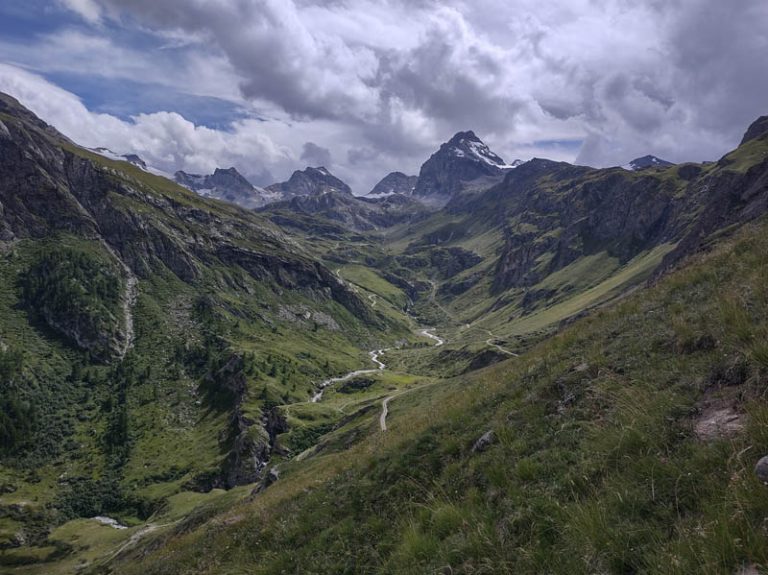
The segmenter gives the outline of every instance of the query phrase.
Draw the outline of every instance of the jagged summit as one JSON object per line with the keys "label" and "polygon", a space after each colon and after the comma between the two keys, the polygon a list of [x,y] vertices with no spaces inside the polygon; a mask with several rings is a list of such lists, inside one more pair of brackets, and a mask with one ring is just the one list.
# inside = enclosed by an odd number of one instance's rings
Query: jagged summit
{"label": "jagged summit", "polygon": [[637,171],[652,168],[665,168],[674,166],[675,164],[652,155],[647,155],[636,159],[635,159],[621,167],[629,171]]}
{"label": "jagged summit", "polygon": [[520,160],[516,160],[511,164],[506,164],[502,158],[496,154],[472,131],[466,131],[455,134],[447,144],[451,153],[458,157],[486,163],[488,165],[502,169],[510,169],[518,166],[523,162]]}
{"label": "jagged summit", "polygon": [[331,192],[338,192],[344,194],[353,195],[350,187],[340,179],[333,176],[326,167],[308,167],[302,171],[295,171],[288,181],[271,185],[266,188],[267,191],[278,195],[280,200],[286,200],[297,196],[316,195]]}
{"label": "jagged summit", "polygon": [[463,131],[456,134],[425,162],[420,171],[418,182],[414,191],[414,196],[431,205],[440,206],[445,204],[456,194],[465,189],[487,187],[500,181],[505,172],[520,165],[520,160],[509,164],[496,154],[472,131]]}
{"label": "jagged summit", "polygon": [[174,180],[181,185],[197,193],[202,196],[227,201],[249,209],[261,207],[277,198],[263,189],[254,186],[233,167],[225,169],[216,168],[213,174],[209,175],[189,174],[183,171],[177,171],[174,176]]}

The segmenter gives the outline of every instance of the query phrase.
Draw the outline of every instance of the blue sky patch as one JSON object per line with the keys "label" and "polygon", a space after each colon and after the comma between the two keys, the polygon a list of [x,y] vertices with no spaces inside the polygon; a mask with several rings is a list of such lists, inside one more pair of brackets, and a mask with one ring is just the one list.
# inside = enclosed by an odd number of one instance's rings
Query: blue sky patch
{"label": "blue sky patch", "polygon": [[140,113],[169,112],[176,112],[196,124],[219,130],[227,130],[232,122],[247,116],[246,112],[235,103],[212,97],[190,95],[160,85],[135,82],[129,80],[87,76],[79,74],[51,73],[45,75],[46,79],[59,86],[78,95],[87,108],[95,112],[111,114],[125,120]]}

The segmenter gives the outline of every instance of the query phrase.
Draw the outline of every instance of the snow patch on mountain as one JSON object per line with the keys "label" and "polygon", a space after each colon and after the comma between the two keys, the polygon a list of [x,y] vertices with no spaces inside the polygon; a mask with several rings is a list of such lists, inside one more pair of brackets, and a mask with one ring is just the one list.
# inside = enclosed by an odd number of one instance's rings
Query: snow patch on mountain
{"label": "snow patch on mountain", "polygon": [[453,146],[450,151],[455,157],[462,158],[468,157],[477,161],[482,162],[492,167],[504,170],[513,169],[524,163],[520,160],[516,160],[511,164],[506,164],[502,158],[496,154],[484,143],[478,139],[463,138],[458,141],[458,146]]}
{"label": "snow patch on mountain", "polygon": [[628,171],[637,171],[652,168],[667,168],[675,165],[674,163],[664,160],[652,155],[649,155],[636,159],[620,167]]}
{"label": "snow patch on mountain", "polygon": [[148,173],[173,180],[173,176],[166,172],[152,166],[147,165],[146,162],[135,153],[119,154],[105,147],[91,148],[89,150],[108,159],[116,161],[127,162],[135,166]]}

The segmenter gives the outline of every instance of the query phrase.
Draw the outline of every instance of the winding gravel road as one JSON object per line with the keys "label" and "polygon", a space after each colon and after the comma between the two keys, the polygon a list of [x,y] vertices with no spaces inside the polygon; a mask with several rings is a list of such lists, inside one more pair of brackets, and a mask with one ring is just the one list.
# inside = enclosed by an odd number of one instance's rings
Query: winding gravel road
{"label": "winding gravel road", "polygon": [[377,373],[386,369],[386,365],[378,359],[388,350],[385,349],[369,351],[370,360],[377,365],[377,369],[358,370],[348,373],[343,376],[328,379],[320,383],[318,392],[311,398],[311,403],[318,403],[322,398],[326,388],[337,383],[343,382],[358,376]]}
{"label": "winding gravel road", "polygon": [[438,347],[444,345],[445,340],[434,334],[430,333],[430,332],[434,331],[434,328],[425,328],[427,329],[422,329],[419,333],[424,336],[429,338],[435,341],[436,343],[434,347]]}

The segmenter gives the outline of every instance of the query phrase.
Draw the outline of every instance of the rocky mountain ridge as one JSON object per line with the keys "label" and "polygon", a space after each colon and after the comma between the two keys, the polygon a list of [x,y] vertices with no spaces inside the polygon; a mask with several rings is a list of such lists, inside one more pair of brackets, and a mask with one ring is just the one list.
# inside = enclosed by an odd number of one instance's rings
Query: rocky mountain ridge
{"label": "rocky mountain ridge", "polygon": [[[292,214],[308,215],[335,223],[345,229],[357,232],[367,232],[389,228],[407,222],[414,222],[426,217],[428,211],[421,203],[406,195],[396,193],[375,197],[357,197],[350,194],[328,191],[322,194],[298,195],[289,200],[273,203],[260,210],[263,214],[269,215],[274,222],[287,226],[300,225],[298,221],[292,221]],[[307,232],[312,228],[311,223]]]}
{"label": "rocky mountain ridge", "polygon": [[302,171],[295,171],[288,181],[271,185],[266,188],[269,192],[276,194],[282,200],[289,200],[298,196],[315,196],[331,192],[352,196],[352,191],[348,185],[334,176],[324,167],[308,167]]}
{"label": "rocky mountain ridge", "polygon": [[248,209],[258,208],[278,199],[277,195],[266,191],[265,189],[254,186],[233,167],[226,169],[217,168],[213,174],[204,176],[195,174],[189,174],[183,171],[177,171],[174,176],[174,181],[204,197],[227,201]]}

